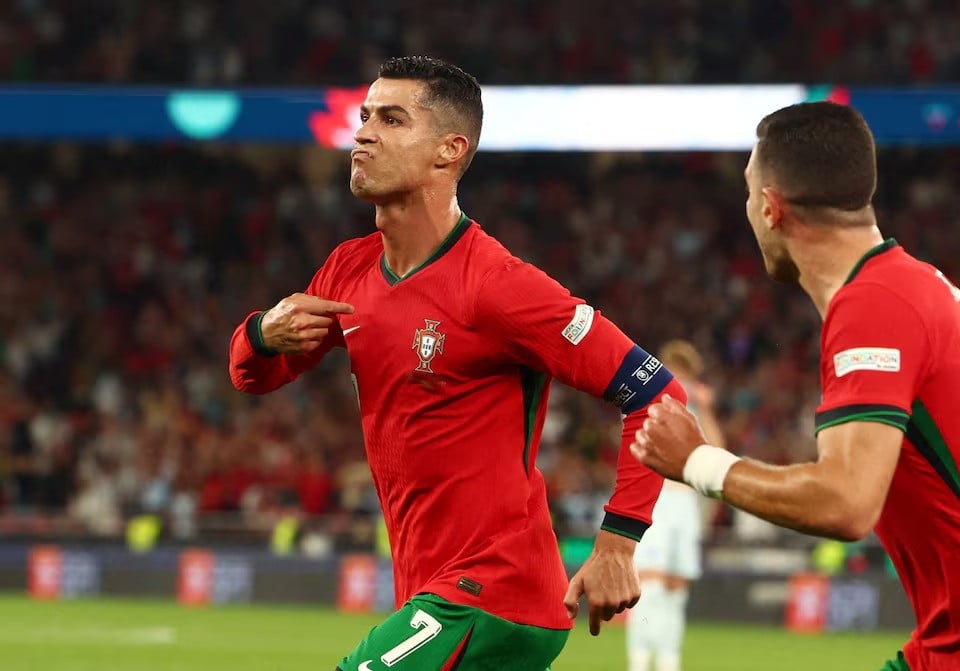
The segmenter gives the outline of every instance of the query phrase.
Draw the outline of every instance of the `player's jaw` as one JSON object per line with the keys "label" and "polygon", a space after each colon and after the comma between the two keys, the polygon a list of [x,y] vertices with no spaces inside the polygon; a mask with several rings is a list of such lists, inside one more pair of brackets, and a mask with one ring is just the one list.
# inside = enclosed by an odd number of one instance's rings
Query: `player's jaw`
{"label": "player's jaw", "polygon": [[797,266],[786,249],[775,256],[765,257],[765,266],[769,277],[778,282],[789,284],[796,284],[799,282],[800,272]]}
{"label": "player's jaw", "polygon": [[778,282],[789,284],[796,284],[799,280],[800,272],[784,242],[776,233],[765,228],[759,228],[752,226],[764,261],[766,271],[769,277]]}
{"label": "player's jaw", "polygon": [[790,284],[798,282],[799,277],[799,271],[781,235],[770,228],[752,202],[748,199],[747,208],[747,216],[760,250],[768,276],[776,281]]}
{"label": "player's jaw", "polygon": [[378,205],[429,187],[431,178],[432,145],[428,144],[432,138],[426,138],[420,143],[409,143],[397,145],[381,142],[368,145],[357,145],[351,153],[350,189],[354,196]]}
{"label": "player's jaw", "polygon": [[412,190],[408,184],[409,180],[403,169],[399,169],[382,153],[362,149],[351,154],[350,188],[353,195],[363,200],[379,204],[391,199],[398,195]]}
{"label": "player's jaw", "polygon": [[391,152],[380,143],[357,145],[351,153],[350,188],[354,196],[370,202],[379,203],[405,190],[404,183],[403,166],[399,166],[391,158]]}
{"label": "player's jaw", "polygon": [[748,196],[745,206],[747,218],[753,231],[762,255],[768,276],[776,281],[791,284],[798,283],[800,273],[787,247],[786,242],[781,233],[774,229],[765,219],[763,212],[763,198],[761,184],[757,170],[754,150],[751,155],[745,173]]}
{"label": "player's jaw", "polygon": [[369,169],[369,165],[373,160],[372,151],[358,146],[351,153],[350,189],[355,196],[365,199],[371,189],[375,189],[375,180],[370,180]]}

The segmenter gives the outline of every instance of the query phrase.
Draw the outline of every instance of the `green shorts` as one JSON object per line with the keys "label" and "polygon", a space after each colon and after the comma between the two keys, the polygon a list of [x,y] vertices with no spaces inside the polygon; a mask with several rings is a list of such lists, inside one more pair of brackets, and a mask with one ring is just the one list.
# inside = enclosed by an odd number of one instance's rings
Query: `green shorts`
{"label": "green shorts", "polygon": [[570,631],[549,629],[512,623],[475,608],[453,603],[434,595],[417,595],[370,632],[357,648],[340,662],[339,671],[486,671],[546,671],[565,645]]}
{"label": "green shorts", "polygon": [[880,671],[911,671],[901,650],[895,659],[889,660]]}

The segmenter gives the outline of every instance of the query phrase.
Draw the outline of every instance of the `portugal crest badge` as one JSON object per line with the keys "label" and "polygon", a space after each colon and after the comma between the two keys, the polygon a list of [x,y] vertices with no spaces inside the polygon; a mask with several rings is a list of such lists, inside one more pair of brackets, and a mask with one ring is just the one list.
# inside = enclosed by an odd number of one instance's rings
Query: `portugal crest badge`
{"label": "portugal crest badge", "polygon": [[430,364],[437,354],[442,354],[445,339],[445,335],[438,332],[439,321],[424,319],[426,328],[416,329],[412,349],[416,350],[420,361],[414,372],[434,373]]}

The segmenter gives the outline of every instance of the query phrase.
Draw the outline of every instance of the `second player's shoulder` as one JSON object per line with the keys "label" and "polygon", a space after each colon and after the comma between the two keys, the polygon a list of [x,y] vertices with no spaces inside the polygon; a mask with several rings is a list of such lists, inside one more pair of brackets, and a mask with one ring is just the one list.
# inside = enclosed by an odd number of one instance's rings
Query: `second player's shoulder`
{"label": "second player's shoulder", "polygon": [[901,249],[896,249],[884,263],[867,268],[839,289],[831,303],[825,320],[824,329],[828,331],[838,326],[847,327],[853,320],[865,324],[876,324],[884,329],[936,329],[941,322],[954,323],[957,307],[960,302],[960,289],[936,267],[912,257]]}
{"label": "second player's shoulder", "polygon": [[891,282],[877,276],[861,277],[841,287],[830,302],[824,321],[821,338],[824,352],[845,344],[850,338],[861,339],[872,334],[886,333],[896,330],[900,326],[916,325],[918,318],[916,309]]}
{"label": "second player's shoulder", "polygon": [[[930,288],[922,274],[918,275],[916,265],[897,262],[874,266],[871,271],[858,274],[839,289],[831,301],[824,322],[821,338],[821,374],[826,378],[841,378],[854,371],[899,372],[904,364],[904,352],[910,351],[910,361],[926,360],[935,334],[939,331],[937,313],[928,306]],[[886,376],[877,379],[887,380]]]}
{"label": "second player's shoulder", "polygon": [[941,314],[960,303],[960,290],[952,279],[935,266],[904,253],[899,269],[885,280],[910,303]]}
{"label": "second player's shoulder", "polygon": [[933,302],[938,302],[956,300],[957,296],[948,290],[954,285],[937,268],[915,257],[891,240],[889,248],[854,273],[840,292],[855,293],[858,297],[883,299],[884,297],[895,296],[913,306],[929,305]]}

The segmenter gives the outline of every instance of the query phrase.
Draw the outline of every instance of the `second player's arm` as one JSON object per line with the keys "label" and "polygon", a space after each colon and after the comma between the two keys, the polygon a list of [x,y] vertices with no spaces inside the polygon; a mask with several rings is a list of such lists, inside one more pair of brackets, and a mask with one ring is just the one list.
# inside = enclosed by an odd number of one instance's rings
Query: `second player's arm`
{"label": "second player's arm", "polygon": [[879,423],[854,421],[822,430],[818,437],[819,456],[816,462],[784,466],[775,466],[746,459],[733,464],[723,483],[722,499],[735,507],[779,525],[806,533],[847,541],[859,540],[869,534],[879,518],[899,457],[903,436],[899,428]]}
{"label": "second player's arm", "polygon": [[649,415],[630,450],[638,459],[666,477],[687,482],[704,494],[720,498],[738,508],[779,525],[807,533],[845,540],[856,540],[868,534],[879,517],[899,458],[903,437],[903,427],[877,421],[852,420],[822,429],[818,435],[818,458],[815,462],[784,466],[772,465],[748,459],[739,459],[725,450],[709,445],[696,419],[680,402],[668,399],[649,409]]}
{"label": "second player's arm", "polygon": [[823,328],[821,375],[822,400],[816,416],[818,457],[814,463],[777,467],[750,460],[742,460],[708,443],[692,415],[678,403],[667,401],[650,409],[649,418],[631,450],[644,463],[671,479],[683,479],[705,494],[721,497],[732,505],[777,524],[807,533],[845,540],[861,539],[871,531],[880,515],[897,465],[914,400],[918,395],[931,350],[921,312],[886,285],[867,283],[847,286],[833,300]]}

